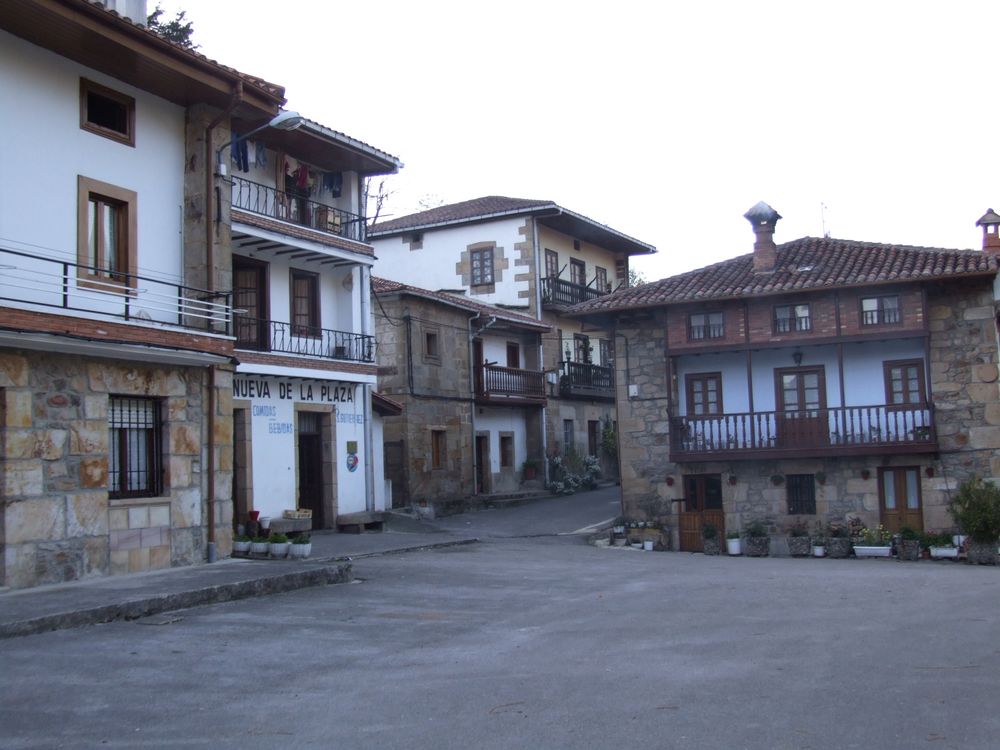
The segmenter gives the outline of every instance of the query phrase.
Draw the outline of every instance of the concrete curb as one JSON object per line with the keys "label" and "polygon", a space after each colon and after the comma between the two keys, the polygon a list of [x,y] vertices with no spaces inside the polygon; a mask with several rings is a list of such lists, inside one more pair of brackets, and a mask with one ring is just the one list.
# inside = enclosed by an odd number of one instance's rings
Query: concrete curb
{"label": "concrete curb", "polygon": [[152,595],[111,604],[52,614],[11,622],[0,623],[0,638],[8,638],[119,620],[131,620],[164,612],[247,598],[264,596],[314,586],[350,582],[353,578],[352,567],[348,562],[334,565],[330,564],[274,575],[224,583],[187,591]]}
{"label": "concrete curb", "polygon": [[388,550],[371,552],[345,556],[339,556],[327,558],[321,558],[319,562],[347,562],[359,559],[418,551],[422,551],[443,548],[473,544],[481,542],[480,538],[469,538],[459,540],[437,543],[418,545],[410,547],[393,548]]}

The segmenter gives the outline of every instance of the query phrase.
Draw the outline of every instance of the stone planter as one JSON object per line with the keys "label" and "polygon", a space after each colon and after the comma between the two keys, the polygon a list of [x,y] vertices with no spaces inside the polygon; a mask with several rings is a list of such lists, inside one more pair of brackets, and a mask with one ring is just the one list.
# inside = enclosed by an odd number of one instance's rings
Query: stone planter
{"label": "stone planter", "polygon": [[967,562],[970,564],[993,565],[997,565],[998,561],[997,542],[979,542],[970,539],[967,543]]}
{"label": "stone planter", "polygon": [[719,539],[717,538],[703,539],[703,551],[705,555],[720,555],[720,546]]}
{"label": "stone planter", "polygon": [[846,558],[850,554],[851,548],[851,542],[849,538],[843,537],[831,537],[826,542],[826,548],[827,556],[833,558]]}
{"label": "stone planter", "polygon": [[746,537],[744,541],[744,555],[752,557],[760,557],[769,555],[770,543],[770,537]]}
{"label": "stone planter", "polygon": [[811,543],[810,538],[806,536],[800,537],[790,536],[788,539],[789,554],[794,557],[802,557],[809,556],[811,551]]}
{"label": "stone planter", "polygon": [[900,540],[897,549],[897,556],[900,561],[916,561],[920,559],[920,544],[918,540],[908,539]]}

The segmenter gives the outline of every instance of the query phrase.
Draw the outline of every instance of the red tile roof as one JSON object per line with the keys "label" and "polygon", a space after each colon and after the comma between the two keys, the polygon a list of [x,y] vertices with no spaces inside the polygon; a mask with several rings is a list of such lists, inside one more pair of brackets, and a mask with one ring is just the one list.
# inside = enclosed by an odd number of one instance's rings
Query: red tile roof
{"label": "red tile roof", "polygon": [[439,302],[470,311],[487,315],[517,326],[529,328],[541,331],[548,331],[552,328],[534,318],[491,305],[483,304],[455,294],[428,290],[373,276],[371,280],[372,284],[372,289],[375,294],[407,294]]}
{"label": "red tile roof", "polygon": [[806,237],[777,246],[776,266],[772,272],[758,273],[753,272],[752,254],[743,255],[699,269],[627,289],[573,306],[565,314],[572,316],[660,306],[675,303],[791,293],[801,291],[862,286],[907,281],[926,281],[971,275],[995,275],[999,264],[995,257],[974,250],[954,250],[821,238]]}
{"label": "red tile roof", "polygon": [[390,220],[379,222],[370,229],[370,236],[386,235],[408,229],[460,222],[505,214],[516,214],[527,213],[540,208],[559,208],[553,201],[514,198],[499,196],[487,196],[442,206]]}

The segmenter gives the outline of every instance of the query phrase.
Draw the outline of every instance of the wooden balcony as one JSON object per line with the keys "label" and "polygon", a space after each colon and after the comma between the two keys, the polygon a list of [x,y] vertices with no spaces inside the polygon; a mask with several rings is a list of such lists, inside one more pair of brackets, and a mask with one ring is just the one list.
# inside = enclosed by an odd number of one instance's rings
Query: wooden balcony
{"label": "wooden balcony", "polygon": [[588,286],[577,284],[554,277],[547,277],[542,279],[542,302],[544,308],[564,308],[582,302],[605,296],[608,292]]}
{"label": "wooden balcony", "polygon": [[571,398],[614,401],[614,384],[613,369],[609,367],[569,361],[561,363],[561,373],[559,383],[559,393],[561,398]]}
{"label": "wooden balcony", "polygon": [[234,320],[236,339],[236,348],[264,352],[292,354],[326,359],[368,363],[374,362],[374,336],[330,329],[296,326],[284,322],[254,318],[236,313]]}
{"label": "wooden balcony", "polygon": [[780,411],[675,417],[671,419],[670,458],[676,462],[716,460],[742,460],[791,457],[841,456],[894,453],[928,453],[937,451],[933,406],[910,406],[904,407],[877,405],[794,411]]}
{"label": "wooden balcony", "polygon": [[493,365],[481,365],[476,371],[475,395],[477,403],[496,404],[542,405],[546,403],[544,376],[543,372]]}

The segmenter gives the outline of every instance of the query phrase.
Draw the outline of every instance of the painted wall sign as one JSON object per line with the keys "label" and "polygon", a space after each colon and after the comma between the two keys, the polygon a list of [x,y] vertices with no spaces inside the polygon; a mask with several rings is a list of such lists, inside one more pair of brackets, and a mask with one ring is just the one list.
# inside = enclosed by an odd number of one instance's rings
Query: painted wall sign
{"label": "painted wall sign", "polygon": [[337,382],[321,383],[306,381],[302,382],[235,375],[233,382],[233,397],[240,399],[270,399],[274,397],[281,400],[316,403],[354,403],[357,384]]}

